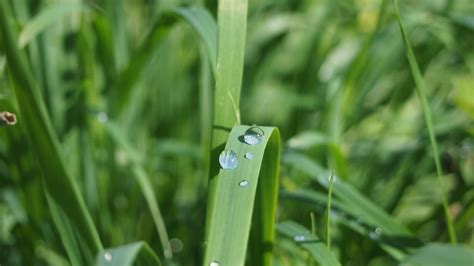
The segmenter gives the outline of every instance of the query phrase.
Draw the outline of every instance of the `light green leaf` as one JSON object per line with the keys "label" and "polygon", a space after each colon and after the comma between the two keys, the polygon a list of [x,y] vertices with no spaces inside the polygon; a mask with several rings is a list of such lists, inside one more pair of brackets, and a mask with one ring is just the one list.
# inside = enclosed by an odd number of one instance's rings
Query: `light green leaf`
{"label": "light green leaf", "polygon": [[[260,127],[264,133],[260,144],[248,145],[242,139],[249,126],[235,126],[231,132],[225,149],[235,152],[237,159],[237,167],[233,169],[221,169],[214,179],[216,185],[215,194],[208,210],[208,234],[204,265],[209,265],[213,260],[223,265],[243,265],[245,260],[248,241],[253,212],[253,229],[251,256],[255,265],[271,265],[271,248],[274,238],[274,223],[277,199],[279,152],[279,134],[277,128],[267,127]],[[245,159],[246,153],[252,153],[252,159]]]}
{"label": "light green leaf", "polygon": [[453,265],[460,266],[472,266],[474,263],[474,250],[466,246],[458,245],[460,246],[455,246],[446,244],[436,243],[431,243],[417,250],[413,254],[409,256],[404,260],[402,265],[425,266],[449,266]]}

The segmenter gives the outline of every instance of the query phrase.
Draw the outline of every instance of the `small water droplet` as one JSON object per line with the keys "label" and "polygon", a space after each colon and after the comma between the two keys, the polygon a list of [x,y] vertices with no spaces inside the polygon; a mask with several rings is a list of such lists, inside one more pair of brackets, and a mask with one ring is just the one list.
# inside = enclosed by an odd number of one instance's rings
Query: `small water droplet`
{"label": "small water droplet", "polygon": [[257,127],[251,127],[245,132],[244,137],[244,142],[249,145],[255,145],[261,143],[262,139],[264,135],[264,131],[261,128]]}
{"label": "small water droplet", "polygon": [[239,186],[245,188],[249,186],[249,181],[245,180],[241,180],[243,181],[239,182]]}
{"label": "small water droplet", "polygon": [[107,251],[104,255],[104,257],[107,262],[111,262],[112,260],[112,254],[108,252]]}
{"label": "small water droplet", "polygon": [[251,152],[247,152],[244,156],[247,160],[252,160],[253,158],[253,154]]}
{"label": "small water droplet", "polygon": [[382,234],[383,230],[379,227],[378,226],[375,230],[375,234],[379,235],[380,236]]}
{"label": "small water droplet", "polygon": [[215,261],[213,261],[208,265],[211,266],[219,266],[219,262]]}
{"label": "small water droplet", "polygon": [[222,151],[220,155],[219,156],[219,162],[222,168],[222,169],[227,170],[234,169],[237,167],[238,163],[237,154],[233,151],[229,149],[225,149],[227,150]]}
{"label": "small water droplet", "polygon": [[297,242],[302,242],[306,240],[305,236],[303,235],[298,235],[294,236],[294,241]]}
{"label": "small water droplet", "polygon": [[337,180],[337,176],[333,175],[331,175],[328,177],[328,181],[331,182],[335,183]]}
{"label": "small water droplet", "polygon": [[106,123],[108,121],[108,117],[107,113],[103,112],[99,112],[97,115],[97,117],[98,121],[102,123]]}

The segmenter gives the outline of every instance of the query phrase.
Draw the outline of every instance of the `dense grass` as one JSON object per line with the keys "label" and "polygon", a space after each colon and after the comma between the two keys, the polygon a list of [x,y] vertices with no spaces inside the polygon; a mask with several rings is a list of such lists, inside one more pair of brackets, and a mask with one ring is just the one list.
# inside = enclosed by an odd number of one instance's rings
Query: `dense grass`
{"label": "dense grass", "polygon": [[[0,126],[0,265],[107,265],[110,257],[150,264],[160,260],[163,265],[207,265],[211,262],[286,265],[432,265],[433,261],[447,265],[470,265],[474,256],[474,5],[472,0],[409,1],[275,0],[243,1],[239,0],[201,1],[116,0],[96,1],[0,0],[0,110],[16,114],[17,124]],[[268,138],[260,146],[245,146],[239,138],[248,127],[238,125],[262,125]],[[239,155],[239,167],[234,171],[219,170],[218,157],[226,145]],[[242,191],[233,180],[250,180],[248,189]],[[241,157],[250,149],[256,154],[251,164]],[[274,201],[278,179],[278,205]]]}

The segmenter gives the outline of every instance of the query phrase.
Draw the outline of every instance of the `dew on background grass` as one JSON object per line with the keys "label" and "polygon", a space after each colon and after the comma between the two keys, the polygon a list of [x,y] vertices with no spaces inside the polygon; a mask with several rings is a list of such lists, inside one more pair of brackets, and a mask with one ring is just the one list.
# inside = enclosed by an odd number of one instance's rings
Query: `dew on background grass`
{"label": "dew on background grass", "polygon": [[97,117],[98,121],[102,123],[106,123],[108,121],[108,117],[107,113],[103,112],[99,112],[97,115]]}
{"label": "dew on background grass", "polygon": [[369,233],[369,237],[374,240],[379,239],[382,234],[383,230],[381,228],[377,227],[376,229],[375,227],[375,230]]}
{"label": "dew on background grass", "polygon": [[254,159],[253,158],[253,154],[250,152],[248,152],[244,155],[245,159],[250,160]]}
{"label": "dew on background grass", "polygon": [[237,167],[238,163],[237,154],[233,151],[229,149],[226,149],[221,152],[219,156],[219,162],[222,169],[227,170],[235,169]]}
{"label": "dew on background grass", "polygon": [[208,265],[211,266],[219,266],[219,262],[215,261],[213,261]]}
{"label": "dew on background grass", "polygon": [[245,180],[241,180],[243,181],[239,182],[239,186],[245,188],[249,186],[249,181]]}
{"label": "dew on background grass", "polygon": [[293,238],[295,242],[302,242],[306,240],[305,236],[303,235],[295,235],[297,236],[293,236],[295,237]]}
{"label": "dew on background grass", "polygon": [[249,145],[255,145],[261,143],[262,139],[264,135],[264,131],[259,127],[251,127],[245,132],[244,137],[244,142]]}
{"label": "dew on background grass", "polygon": [[104,255],[104,258],[107,262],[111,262],[112,260],[112,254],[108,252],[107,251]]}

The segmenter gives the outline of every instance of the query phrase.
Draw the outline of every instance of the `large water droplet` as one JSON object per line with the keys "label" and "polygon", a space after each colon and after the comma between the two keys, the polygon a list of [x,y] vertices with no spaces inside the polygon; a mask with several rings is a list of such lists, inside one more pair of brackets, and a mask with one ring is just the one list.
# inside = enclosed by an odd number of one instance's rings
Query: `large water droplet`
{"label": "large water droplet", "polygon": [[108,252],[107,251],[104,255],[104,258],[107,262],[111,262],[112,260],[112,254]]}
{"label": "large water droplet", "polygon": [[233,151],[229,149],[225,149],[227,150],[222,151],[220,155],[219,156],[219,162],[222,168],[222,169],[227,170],[234,169],[237,167],[238,163],[237,154]]}
{"label": "large water droplet", "polygon": [[245,180],[241,180],[243,181],[239,182],[239,186],[245,188],[249,186],[249,181]]}
{"label": "large water droplet", "polygon": [[253,158],[253,154],[251,152],[247,152],[244,156],[247,160],[252,160]]}
{"label": "large water droplet", "polygon": [[294,236],[294,241],[297,242],[302,242],[306,240],[305,236],[303,235],[298,235]]}
{"label": "large water droplet", "polygon": [[219,266],[219,262],[215,261],[213,261],[208,265],[211,266]]}
{"label": "large water droplet", "polygon": [[261,128],[257,127],[251,127],[245,132],[244,137],[244,142],[249,145],[255,145],[261,143],[262,139],[264,135],[264,131]]}

